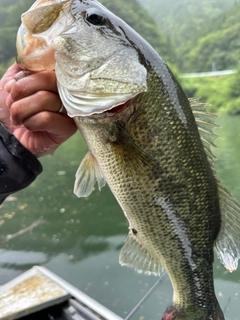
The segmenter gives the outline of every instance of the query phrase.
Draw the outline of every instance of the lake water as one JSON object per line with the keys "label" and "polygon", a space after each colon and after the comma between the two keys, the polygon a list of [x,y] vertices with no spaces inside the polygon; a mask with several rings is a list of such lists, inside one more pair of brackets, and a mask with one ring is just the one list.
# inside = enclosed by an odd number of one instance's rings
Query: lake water
{"label": "lake water", "polygon": [[[124,318],[128,313],[156,281],[156,277],[139,274],[126,267],[121,267],[118,262],[119,253],[128,232],[128,224],[119,206],[108,188],[104,187],[101,192],[97,190],[86,199],[78,199],[72,192],[75,173],[81,160],[87,152],[87,148],[79,133],[58,149],[54,156],[49,156],[41,159],[44,171],[30,187],[10,197],[0,209],[0,285],[6,282],[35,265],[45,266]],[[217,140],[218,147],[214,152],[217,156],[218,176],[227,188],[240,200],[240,117],[223,116],[217,122],[223,127],[216,132],[222,137]],[[240,288],[240,269],[232,274],[228,274],[216,259],[214,267],[216,294],[225,314],[226,320],[239,320]],[[173,291],[167,277],[149,299],[131,319],[136,320],[155,320],[160,319],[166,307],[171,301]],[[7,237],[30,225],[41,218],[45,223],[7,242]]]}

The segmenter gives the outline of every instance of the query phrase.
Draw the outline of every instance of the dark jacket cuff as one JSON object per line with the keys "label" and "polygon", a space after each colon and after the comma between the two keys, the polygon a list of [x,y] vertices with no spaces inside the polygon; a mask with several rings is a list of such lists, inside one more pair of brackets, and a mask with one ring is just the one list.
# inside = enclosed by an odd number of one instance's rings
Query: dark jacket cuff
{"label": "dark jacket cuff", "polygon": [[0,125],[0,205],[5,198],[9,195],[26,187],[35,180],[38,175],[42,172],[42,165],[32,153],[31,154],[1,122]]}

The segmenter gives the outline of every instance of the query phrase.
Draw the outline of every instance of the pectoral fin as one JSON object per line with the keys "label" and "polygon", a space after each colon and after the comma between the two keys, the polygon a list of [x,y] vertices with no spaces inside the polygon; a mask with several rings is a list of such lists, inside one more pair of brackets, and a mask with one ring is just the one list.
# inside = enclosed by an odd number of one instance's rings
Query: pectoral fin
{"label": "pectoral fin", "polygon": [[121,265],[123,265],[128,266],[133,268],[139,272],[142,273],[158,275],[162,274],[163,270],[163,268],[160,262],[156,261],[142,245],[137,241],[135,236],[133,235],[131,231],[130,232],[124,243],[124,245],[120,253],[119,261]]}
{"label": "pectoral fin", "polygon": [[74,193],[79,197],[86,197],[90,195],[94,189],[95,182],[97,181],[98,183],[99,191],[106,183],[102,171],[97,161],[90,151],[87,154],[82,161],[76,173],[76,178],[74,186]]}

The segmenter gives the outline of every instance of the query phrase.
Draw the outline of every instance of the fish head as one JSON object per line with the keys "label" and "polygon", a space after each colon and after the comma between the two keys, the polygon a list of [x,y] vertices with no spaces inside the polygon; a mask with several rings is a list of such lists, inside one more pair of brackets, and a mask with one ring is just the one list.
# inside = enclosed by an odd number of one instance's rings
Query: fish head
{"label": "fish head", "polygon": [[58,83],[59,94],[70,117],[81,116],[87,116],[102,113],[124,103],[140,93],[147,91],[147,71],[141,60],[138,49],[128,36],[130,27],[123,21],[108,10],[96,0],[68,0],[64,1],[44,0],[38,0],[27,12],[22,15],[22,24],[19,29],[17,39],[18,63],[25,69],[36,71],[48,69],[55,70]]}

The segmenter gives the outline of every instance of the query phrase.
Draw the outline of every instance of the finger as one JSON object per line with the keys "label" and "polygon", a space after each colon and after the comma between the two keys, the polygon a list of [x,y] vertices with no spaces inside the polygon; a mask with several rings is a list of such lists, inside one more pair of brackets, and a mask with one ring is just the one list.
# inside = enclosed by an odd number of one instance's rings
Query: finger
{"label": "finger", "polygon": [[33,72],[26,70],[21,70],[21,71],[17,73],[14,77],[15,80],[18,81],[32,74],[34,74]]}
{"label": "finger", "polygon": [[10,84],[6,87],[11,86],[11,92],[12,100],[15,101],[22,99],[35,93],[39,91],[47,91],[55,93],[57,93],[57,87],[55,73],[54,71],[46,71],[35,73],[33,73],[29,75],[24,77],[25,72],[21,71],[17,76],[15,79],[17,83],[10,82]]}
{"label": "finger", "polygon": [[[40,112],[47,111],[58,112],[61,108],[62,104],[60,99],[58,95],[54,93],[46,91],[38,91],[38,92],[30,96],[15,102],[12,102],[10,111],[11,117],[16,125],[23,124],[24,120]],[[11,101],[11,97],[7,97],[7,103]]]}
{"label": "finger", "polygon": [[20,73],[18,72],[22,69],[15,63],[10,67],[9,67],[7,71],[5,73],[0,81],[0,89],[4,88],[7,83],[12,80],[17,73]]}
{"label": "finger", "polygon": [[16,83],[16,80],[14,79],[12,79],[6,83],[4,87],[4,90],[8,92],[9,94],[11,91],[11,90]]}
{"label": "finger", "polygon": [[3,77],[1,80],[4,80],[4,84],[11,79],[20,71],[22,70],[15,62],[13,65],[8,68]]}
{"label": "finger", "polygon": [[4,89],[9,93],[10,93],[13,87],[16,83],[18,81],[30,75],[31,74],[33,73],[31,72],[26,70],[22,70],[18,72],[13,76],[13,78],[6,83]]}
{"label": "finger", "polygon": [[10,108],[14,102],[12,98],[11,94],[9,94],[6,99],[5,103],[8,108]]}
{"label": "finger", "polygon": [[34,132],[37,131],[43,131],[47,132],[51,135],[52,139],[56,142],[60,144],[76,132],[77,128],[74,120],[66,115],[64,115],[57,113],[45,111],[34,115],[25,120],[23,124],[29,130]]}

